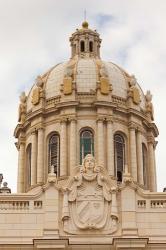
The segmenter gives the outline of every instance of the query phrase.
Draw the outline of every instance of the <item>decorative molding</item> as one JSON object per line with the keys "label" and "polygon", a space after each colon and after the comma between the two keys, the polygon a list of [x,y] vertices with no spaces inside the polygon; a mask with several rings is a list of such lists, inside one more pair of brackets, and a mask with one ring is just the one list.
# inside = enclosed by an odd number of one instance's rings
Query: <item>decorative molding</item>
{"label": "decorative molding", "polygon": [[117,231],[119,218],[117,208],[117,197],[116,195],[117,191],[116,187],[112,186],[110,179],[104,168],[96,165],[95,160],[92,155],[87,155],[83,161],[83,165],[79,169],[76,175],[70,178],[69,182],[67,186],[63,188],[63,201],[62,218],[64,231],[70,234],[94,234],[94,230],[100,234],[111,234],[116,231]]}

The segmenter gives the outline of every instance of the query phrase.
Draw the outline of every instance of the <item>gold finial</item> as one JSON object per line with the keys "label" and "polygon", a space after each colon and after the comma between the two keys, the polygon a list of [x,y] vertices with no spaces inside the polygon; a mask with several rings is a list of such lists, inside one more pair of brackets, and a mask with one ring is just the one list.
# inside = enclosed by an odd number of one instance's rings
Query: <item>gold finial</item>
{"label": "gold finial", "polygon": [[89,22],[85,21],[82,23],[82,28],[87,29],[88,29],[89,24],[87,23]]}
{"label": "gold finial", "polygon": [[89,24],[88,23],[86,20],[86,9],[84,12],[84,22],[82,24],[82,28],[87,29],[88,29]]}

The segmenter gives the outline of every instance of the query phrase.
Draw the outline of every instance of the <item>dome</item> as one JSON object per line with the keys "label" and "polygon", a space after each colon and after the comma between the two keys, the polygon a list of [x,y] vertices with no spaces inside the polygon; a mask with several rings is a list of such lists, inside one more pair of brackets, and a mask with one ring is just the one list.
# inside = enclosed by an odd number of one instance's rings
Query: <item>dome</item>
{"label": "dome", "polygon": [[[20,149],[20,155],[18,179],[18,188],[21,192],[28,191],[36,185],[47,182],[47,178],[51,172],[54,172],[60,182],[73,175],[76,167],[81,164],[87,154],[93,155],[99,165],[105,167],[112,179],[121,182],[125,173],[130,172],[135,181],[147,189],[156,190],[156,184],[155,175],[149,182],[148,171],[148,161],[153,158],[154,143],[154,139],[158,134],[157,128],[153,122],[153,111],[152,96],[149,90],[145,96],[134,75],[130,75],[120,67],[111,62],[103,61],[100,56],[100,48],[101,40],[99,35],[96,30],[91,30],[85,22],[81,29],[77,29],[70,38],[71,50],[71,58],[67,61],[56,65],[42,75],[38,76],[28,95],[24,93],[20,96],[19,115],[18,124],[15,130],[15,137],[19,139],[17,144]],[[151,158],[146,161],[148,150],[151,150]],[[150,141],[153,145],[148,149]]]}
{"label": "dome", "polygon": [[[74,61],[74,75],[76,86],[77,93],[87,93],[92,91],[95,92],[96,90],[97,83],[99,80],[100,74],[98,64],[102,65],[107,73],[109,82],[112,86],[112,95],[120,98],[127,99],[129,87],[129,82],[128,80],[129,74],[125,72],[122,68],[111,62],[107,62],[92,58],[81,58],[77,57]],[[43,78],[46,78],[44,86],[45,96],[47,100],[61,95],[61,91],[63,82],[65,75],[67,69],[69,64],[72,63],[72,60],[68,62],[60,63],[54,67],[45,74],[44,74]],[[145,97],[143,92],[141,88],[136,81],[136,86],[139,90],[140,96],[140,106],[143,110],[145,107]],[[31,103],[33,91],[34,87],[35,89],[35,84],[31,90],[28,97],[27,104],[27,112],[33,107],[32,101]]]}

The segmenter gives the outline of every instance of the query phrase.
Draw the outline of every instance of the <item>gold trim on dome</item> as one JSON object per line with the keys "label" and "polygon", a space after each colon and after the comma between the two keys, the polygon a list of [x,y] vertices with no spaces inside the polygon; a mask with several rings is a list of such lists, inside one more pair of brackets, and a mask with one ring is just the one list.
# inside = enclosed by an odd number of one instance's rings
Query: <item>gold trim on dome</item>
{"label": "gold trim on dome", "polygon": [[109,82],[108,78],[104,77],[100,77],[100,85],[101,93],[107,95],[105,94],[109,94]]}
{"label": "gold trim on dome", "polygon": [[32,96],[32,101],[31,101],[33,105],[37,105],[39,103],[40,99],[40,90],[37,86],[33,91]]}
{"label": "gold trim on dome", "polygon": [[137,87],[134,87],[133,90],[133,101],[135,104],[139,104],[141,102],[139,90]]}
{"label": "gold trim on dome", "polygon": [[70,77],[66,78],[64,78],[63,81],[64,86],[63,87],[63,91],[65,95],[73,94],[72,93],[72,78]]}

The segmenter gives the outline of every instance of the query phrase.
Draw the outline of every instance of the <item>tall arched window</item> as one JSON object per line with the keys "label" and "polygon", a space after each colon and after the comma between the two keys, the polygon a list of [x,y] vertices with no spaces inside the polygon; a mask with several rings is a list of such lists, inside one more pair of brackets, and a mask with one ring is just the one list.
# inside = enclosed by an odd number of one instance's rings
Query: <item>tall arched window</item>
{"label": "tall arched window", "polygon": [[94,155],[94,138],[93,134],[91,130],[86,129],[82,131],[80,135],[80,164],[82,164],[82,161],[87,154],[91,154]]}
{"label": "tall arched window", "polygon": [[125,146],[124,139],[120,134],[116,134],[114,137],[114,146],[115,160],[114,164],[115,166],[115,170],[116,176],[118,181],[121,182],[122,180],[124,167],[125,161]]}
{"label": "tall arched window", "polygon": [[32,144],[31,143],[27,146],[26,153],[26,159],[27,173],[27,181],[28,185],[31,185],[31,158]]}
{"label": "tall arched window", "polygon": [[59,167],[60,169],[60,142],[59,135],[56,133],[52,135],[49,140],[48,151],[48,172],[51,172],[51,166],[54,166],[54,174],[55,172],[58,177],[60,172],[60,171]]}
{"label": "tall arched window", "polygon": [[147,149],[144,143],[142,143],[142,156],[143,160],[142,158],[143,164],[143,176],[144,184],[147,188]]}
{"label": "tall arched window", "polygon": [[85,42],[83,41],[80,42],[81,52],[84,52],[85,50]]}
{"label": "tall arched window", "polygon": [[91,40],[89,43],[89,51],[92,52],[93,52],[93,42]]}

